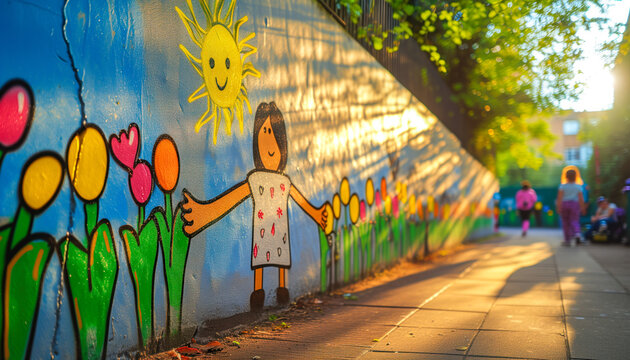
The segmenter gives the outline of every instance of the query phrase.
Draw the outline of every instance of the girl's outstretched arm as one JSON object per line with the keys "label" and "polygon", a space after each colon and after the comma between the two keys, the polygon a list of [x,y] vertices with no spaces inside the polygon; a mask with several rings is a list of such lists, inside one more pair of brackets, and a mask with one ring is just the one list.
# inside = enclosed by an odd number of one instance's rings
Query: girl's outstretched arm
{"label": "girl's outstretched arm", "polygon": [[196,199],[185,189],[183,190],[184,202],[182,206],[182,217],[185,222],[184,231],[191,237],[197,234],[220,219],[251,195],[250,189],[246,180],[245,180],[211,200],[205,201],[200,201]]}
{"label": "girl's outstretched arm", "polygon": [[563,190],[561,189],[559,189],[556,201],[556,210],[558,213],[562,213],[561,212],[563,197]]}
{"label": "girl's outstretched arm", "polygon": [[293,184],[290,188],[290,195],[297,204],[323,229],[327,228],[326,227],[327,219],[332,214],[328,214],[326,210],[326,202],[319,208],[315,208],[299,191]]}

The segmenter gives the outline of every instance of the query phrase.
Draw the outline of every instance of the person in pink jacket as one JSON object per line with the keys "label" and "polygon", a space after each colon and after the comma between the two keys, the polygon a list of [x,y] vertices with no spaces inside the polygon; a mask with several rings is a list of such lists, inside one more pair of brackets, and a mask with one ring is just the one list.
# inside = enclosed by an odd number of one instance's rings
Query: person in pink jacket
{"label": "person in pink jacket", "polygon": [[535,204],[537,200],[536,192],[532,189],[529,181],[523,180],[521,183],[522,187],[516,194],[516,203],[522,222],[522,236],[525,237],[529,228],[530,222],[530,216]]}

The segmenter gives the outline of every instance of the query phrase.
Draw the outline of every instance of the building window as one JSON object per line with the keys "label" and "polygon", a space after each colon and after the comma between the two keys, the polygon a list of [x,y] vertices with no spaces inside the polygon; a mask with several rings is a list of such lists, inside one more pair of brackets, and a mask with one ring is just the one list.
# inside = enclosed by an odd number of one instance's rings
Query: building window
{"label": "building window", "polygon": [[580,156],[580,149],[579,147],[575,147],[573,148],[566,148],[565,151],[565,161],[579,161],[581,157]]}
{"label": "building window", "polygon": [[579,124],[578,120],[565,120],[563,123],[563,131],[564,135],[577,135],[579,130]]}

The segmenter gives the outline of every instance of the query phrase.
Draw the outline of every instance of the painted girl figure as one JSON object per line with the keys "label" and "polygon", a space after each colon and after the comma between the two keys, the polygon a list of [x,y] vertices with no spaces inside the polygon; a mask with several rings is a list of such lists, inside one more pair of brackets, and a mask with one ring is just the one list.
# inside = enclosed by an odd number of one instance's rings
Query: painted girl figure
{"label": "painted girl figure", "polygon": [[289,195],[320,227],[325,228],[328,217],[325,204],[319,208],[314,208],[292,183],[289,177],[283,173],[287,160],[287,141],[285,123],[282,115],[275,103],[260,103],[256,111],[253,133],[253,156],[255,169],[248,173],[247,178],[215,198],[207,201],[196,200],[184,189],[183,217],[186,223],[183,230],[192,237],[219,220],[251,195],[253,200],[251,268],[254,272],[254,290],[250,297],[250,311],[261,311],[264,305],[265,294],[263,288],[263,268],[269,266],[279,267],[279,283],[276,292],[278,304],[287,304],[290,299],[286,283],[286,269],[291,267],[288,212],[288,201]]}

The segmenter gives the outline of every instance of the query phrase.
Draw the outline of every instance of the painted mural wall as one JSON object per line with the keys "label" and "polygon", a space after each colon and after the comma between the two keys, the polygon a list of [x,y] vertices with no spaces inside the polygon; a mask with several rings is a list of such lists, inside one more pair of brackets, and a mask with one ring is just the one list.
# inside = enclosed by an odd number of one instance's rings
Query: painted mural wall
{"label": "painted mural wall", "polygon": [[286,303],[307,292],[327,291],[406,258],[460,244],[464,239],[487,234],[492,230],[491,199],[498,186],[494,177],[462,149],[456,138],[419,102],[349,36],[316,1],[199,0],[157,1],[5,1],[0,3],[0,200],[1,358],[110,358],[182,340],[204,321]]}

